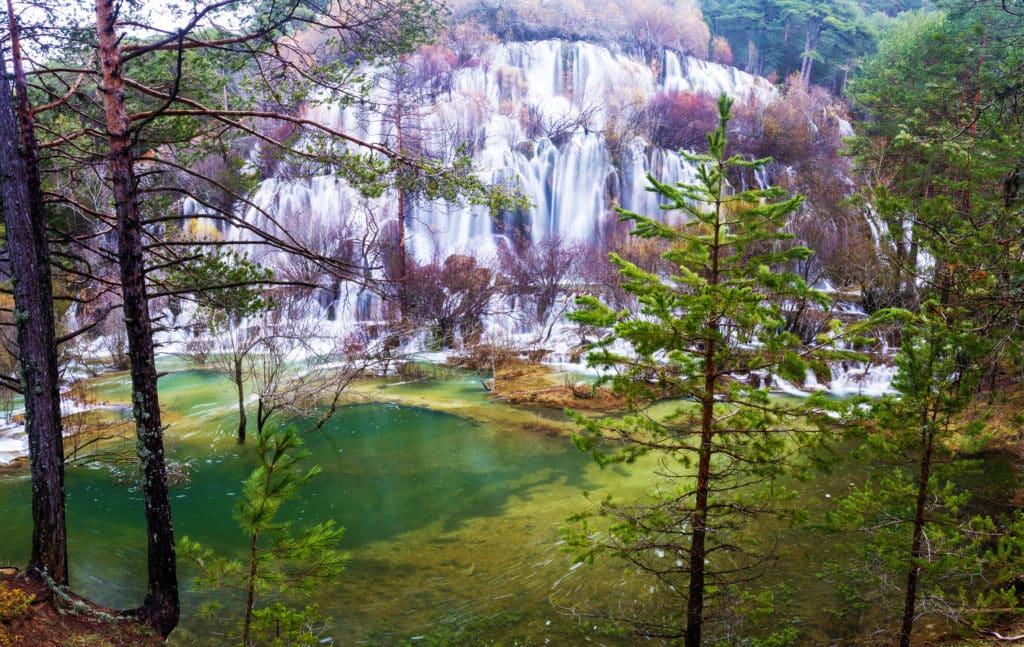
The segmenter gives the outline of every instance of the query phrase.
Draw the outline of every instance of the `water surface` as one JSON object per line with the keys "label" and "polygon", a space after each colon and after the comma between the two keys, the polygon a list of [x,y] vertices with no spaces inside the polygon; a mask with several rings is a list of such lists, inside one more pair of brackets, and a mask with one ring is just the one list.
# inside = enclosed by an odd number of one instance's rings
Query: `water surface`
{"label": "water surface", "polygon": [[[353,554],[350,565],[340,578],[321,585],[313,599],[333,622],[330,634],[337,644],[395,644],[442,629],[465,632],[457,645],[499,640],[506,644],[633,644],[635,638],[617,633],[588,613],[596,608],[627,613],[658,595],[648,581],[614,560],[578,567],[562,549],[560,530],[569,514],[594,508],[592,502],[610,494],[621,500],[635,499],[653,484],[652,463],[602,469],[574,448],[567,437],[544,434],[560,421],[558,412],[514,408],[491,402],[476,377],[460,377],[439,382],[363,386],[363,392],[388,401],[345,405],[321,431],[304,435],[311,460],[323,469],[284,514],[298,526],[332,520],[346,529],[342,547]],[[175,366],[160,382],[170,460],[188,465],[189,480],[170,489],[176,531],[230,556],[244,557],[248,541],[231,515],[244,479],[256,465],[252,444],[237,445],[233,385],[217,373]],[[102,604],[121,608],[139,605],[145,590],[145,539],[142,501],[128,466],[123,469],[76,467],[66,473],[72,589]],[[837,604],[836,583],[819,575],[821,563],[845,557],[856,537],[843,537],[813,528],[790,529],[763,521],[756,531],[779,538],[784,557],[756,587],[784,584],[790,599],[773,618],[799,626],[802,645],[849,645],[856,628],[836,624],[822,609]],[[29,484],[25,472],[0,473],[0,522],[5,528],[0,563],[25,564],[31,530]],[[800,508],[822,513],[865,478],[864,467],[848,460],[812,482],[790,484],[798,490]],[[178,644],[220,644],[222,627],[196,614],[200,602],[221,599],[234,611],[237,603],[191,590],[189,567],[181,565],[183,618],[171,641]],[[1014,479],[1009,461],[988,461],[986,474],[971,485],[983,507],[998,507]],[[126,374],[96,380],[96,399],[109,404],[127,403],[130,390]]]}

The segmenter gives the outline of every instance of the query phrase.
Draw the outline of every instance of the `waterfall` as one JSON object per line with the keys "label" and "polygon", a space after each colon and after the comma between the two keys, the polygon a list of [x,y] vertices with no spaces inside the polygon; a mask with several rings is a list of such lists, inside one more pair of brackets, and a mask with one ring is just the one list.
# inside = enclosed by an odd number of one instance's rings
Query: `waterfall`
{"label": "waterfall", "polygon": [[[423,134],[422,145],[435,155],[449,154],[455,141],[467,141],[476,167],[484,178],[518,187],[532,203],[527,212],[504,218],[499,227],[481,207],[416,200],[407,216],[409,250],[419,262],[469,251],[483,257],[493,255],[499,240],[517,231],[536,242],[554,234],[568,240],[593,240],[612,205],[650,215],[658,215],[658,199],[646,190],[648,172],[664,182],[690,181],[696,170],[673,151],[660,150],[637,136],[611,146],[606,136],[616,120],[628,120],[657,92],[686,90],[716,95],[723,91],[742,99],[769,97],[775,92],[767,81],[735,69],[666,51],[661,79],[650,66],[618,51],[587,42],[548,41],[496,44],[475,64],[454,70],[447,92],[436,93],[428,103],[402,119]],[[245,209],[244,218],[255,226],[283,232],[330,229],[333,218],[364,233],[369,226],[382,230],[397,218],[393,191],[376,200],[362,200],[353,189],[327,174],[309,179],[286,179],[287,169],[262,182],[251,199],[258,208]],[[343,106],[320,98],[309,107],[309,117],[372,143],[394,144],[394,126],[371,106],[388,102],[381,83],[376,83],[366,106]],[[226,235],[246,238],[245,232],[233,231]],[[370,79],[384,71],[369,70]]]}
{"label": "waterfall", "polygon": [[[307,117],[364,141],[394,147],[398,137],[395,121],[382,106],[402,104],[402,132],[415,134],[419,149],[435,157],[450,159],[458,144],[464,144],[481,179],[517,188],[529,199],[529,207],[493,219],[484,207],[406,196],[406,244],[410,257],[421,263],[443,260],[451,254],[471,254],[484,261],[495,258],[500,241],[522,236],[537,243],[555,235],[565,241],[595,241],[614,206],[656,218],[664,218],[660,196],[648,190],[648,174],[665,183],[694,182],[697,167],[673,151],[661,149],[635,134],[637,117],[658,93],[689,92],[715,96],[725,92],[739,101],[771,102],[778,94],[767,80],[725,66],[666,51],[654,67],[617,50],[589,43],[550,40],[493,44],[471,63],[453,70],[442,86],[420,96],[396,94],[385,69],[367,69],[372,88],[367,102],[343,104],[321,95],[307,107]],[[379,282],[385,262],[376,243],[397,232],[397,195],[392,188],[379,198],[367,199],[327,168],[313,174],[281,162],[273,175],[262,181],[240,212],[244,221],[289,241],[325,252],[321,241],[344,236],[353,242],[344,249],[351,261],[362,264],[366,283]],[[343,281],[334,284],[329,311],[339,330],[384,319],[384,309],[377,295],[365,286]],[[838,391],[879,393],[888,387],[891,368],[837,367],[832,387]],[[523,332],[524,322],[507,315],[490,323],[511,334]],[[253,240],[244,227],[222,232],[234,239]],[[770,183],[763,169],[749,178],[761,188]],[[273,252],[253,255],[271,264]]]}
{"label": "waterfall", "polygon": [[753,100],[763,104],[775,98],[776,90],[766,79],[743,72],[734,67],[719,64],[687,56],[680,58],[674,51],[665,51],[664,56],[664,74],[662,82],[664,91],[687,91],[714,96],[726,93],[738,101],[744,102]]}

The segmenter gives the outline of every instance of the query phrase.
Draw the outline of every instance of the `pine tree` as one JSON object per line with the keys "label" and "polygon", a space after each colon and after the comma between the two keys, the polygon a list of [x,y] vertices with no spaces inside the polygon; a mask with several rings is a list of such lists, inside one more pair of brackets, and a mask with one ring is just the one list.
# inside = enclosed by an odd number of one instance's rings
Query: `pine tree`
{"label": "pine tree", "polygon": [[196,585],[204,590],[222,590],[239,597],[244,603],[239,635],[244,646],[262,644],[265,638],[272,644],[309,644],[319,638],[309,634],[285,636],[284,631],[301,631],[296,627],[311,627],[319,618],[315,607],[306,607],[299,613],[279,603],[259,606],[261,595],[274,590],[281,596],[308,595],[324,580],[341,574],[349,555],[336,549],[344,531],[329,521],[293,532],[290,523],[277,519],[282,507],[295,498],[303,486],[320,471],[318,467],[303,469],[300,464],[310,453],[301,449],[302,442],[295,427],[267,429],[259,435],[256,448],[260,464],[244,482],[242,498],[235,508],[235,516],[249,541],[249,557],[244,561],[217,556],[213,551],[186,537],[181,540],[181,555],[197,567]]}
{"label": "pine tree", "polygon": [[[601,503],[600,514],[613,520],[606,533],[593,534],[589,514],[579,515],[567,535],[579,559],[592,559],[601,551],[619,555],[660,581],[665,595],[679,600],[636,624],[636,631],[651,636],[682,637],[688,647],[700,646],[711,605],[729,584],[751,579],[771,560],[771,550],[761,551],[741,532],[748,519],[785,513],[776,479],[822,457],[833,421],[827,414],[831,404],[818,393],[799,403],[772,398],[765,385],[774,373],[802,383],[811,362],[825,354],[825,344],[838,333],[839,323],[833,322],[813,349],[785,329],[782,313],[786,303],[812,302],[825,309],[828,300],[793,273],[774,270],[811,253],[791,243],[783,225],[804,199],[798,195],[784,199],[779,187],[730,192],[729,173],[735,169],[759,168],[769,160],[746,161],[739,155],[728,155],[726,133],[732,101],[724,95],[718,101],[719,125],[708,137],[709,153],[685,156],[699,164],[696,183],[668,185],[649,178],[669,214],[682,213],[687,219],[676,226],[622,210],[621,218],[635,223],[634,235],[665,240],[672,248],[662,256],[679,272],[669,278],[648,273],[612,253],[611,259],[626,280],[623,288],[638,298],[639,312],[616,311],[592,297],[581,297],[573,321],[613,330],[588,356],[590,365],[615,370],[606,380],[631,403],[630,416],[595,420],[575,416],[583,429],[575,441],[602,462],[631,462],[641,454],[658,453],[666,480],[647,500],[635,504]],[[675,398],[675,410],[664,416],[651,414],[647,404],[667,398]],[[607,444],[614,443],[619,450],[606,454]]]}
{"label": "pine tree", "polygon": [[27,95],[27,82],[22,64],[17,29],[12,14],[10,34],[16,94],[12,93],[6,78],[6,63],[0,55],[0,70],[5,76],[0,82],[0,149],[4,161],[0,165],[0,191],[3,201],[3,219],[15,308],[14,321],[18,331],[18,352],[20,364],[20,384],[4,385],[22,392],[25,406],[25,423],[31,467],[33,530],[29,570],[40,572],[60,585],[68,584],[67,533],[65,514],[64,455],[53,297],[50,266],[51,254],[46,235],[44,200],[39,171],[39,148]]}
{"label": "pine tree", "polygon": [[926,301],[918,314],[902,313],[906,319],[893,387],[900,393],[882,398],[873,407],[870,429],[860,453],[873,467],[871,478],[841,502],[829,519],[837,527],[862,531],[867,539],[850,563],[841,565],[845,580],[876,590],[876,605],[899,629],[888,629],[895,634],[901,647],[910,647],[915,626],[922,618],[947,619],[982,626],[1000,613],[1015,612],[1020,604],[1010,582],[1018,574],[1022,548],[1021,519],[999,520],[970,512],[971,491],[962,486],[964,476],[978,467],[978,461],[967,458],[984,450],[987,436],[984,416],[971,411],[984,370],[983,358],[991,351],[991,343],[961,309],[943,307],[936,301]]}

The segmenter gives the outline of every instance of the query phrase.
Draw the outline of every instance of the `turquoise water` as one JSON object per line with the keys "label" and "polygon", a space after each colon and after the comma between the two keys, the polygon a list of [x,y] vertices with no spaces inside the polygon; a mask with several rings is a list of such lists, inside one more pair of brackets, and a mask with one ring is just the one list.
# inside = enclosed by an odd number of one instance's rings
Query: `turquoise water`
{"label": "turquoise water", "polygon": [[[304,435],[307,449],[322,470],[285,513],[298,525],[332,519],[346,528],[342,547],[352,553],[351,565],[339,579],[321,585],[313,599],[334,622],[330,634],[337,644],[393,644],[445,627],[482,626],[481,632],[460,644],[479,644],[483,635],[510,644],[633,644],[634,639],[604,632],[603,623],[584,614],[589,605],[628,610],[650,598],[649,583],[614,561],[576,568],[561,550],[560,529],[568,515],[589,508],[586,496],[632,499],[651,484],[650,465],[602,470],[564,438],[531,430],[531,423],[558,421],[558,413],[517,409],[489,402],[477,379],[468,377],[438,382],[369,388],[377,398],[400,398],[405,404],[378,402],[344,406],[321,432]],[[232,385],[216,373],[173,366],[174,370],[160,380],[170,459],[190,464],[190,480],[171,488],[175,530],[228,555],[243,556],[248,541],[231,516],[242,482],[256,464],[251,445],[237,446]],[[122,608],[140,604],[145,590],[145,545],[142,499],[130,482],[106,469],[76,467],[67,472],[71,587],[101,604]],[[834,583],[816,577],[816,564],[841,557],[851,541],[819,530],[781,530],[785,558],[768,575],[765,584],[787,582],[798,598],[802,644],[831,644],[850,632],[815,612],[834,597]],[[22,471],[0,474],[0,521],[4,528],[0,563],[25,564],[31,533],[28,478]],[[183,618],[171,644],[219,644],[219,625],[197,617],[197,606],[211,595],[192,592],[189,569],[181,566]],[[862,466],[842,462],[832,474],[796,486],[807,510],[824,510],[864,477]],[[973,489],[994,505],[1003,500],[1013,472],[1009,460],[992,464]],[[127,376],[115,375],[96,382],[96,399],[113,403],[128,400]]]}
{"label": "turquoise water", "polygon": [[[575,623],[552,610],[550,596],[579,577],[567,554],[559,552],[559,529],[567,515],[585,506],[584,491],[639,491],[641,484],[620,470],[601,470],[566,439],[525,431],[515,425],[481,425],[461,416],[385,402],[344,406],[322,431],[304,436],[313,461],[323,469],[286,512],[298,525],[333,519],[346,529],[342,547],[352,553],[351,565],[338,582],[324,583],[315,599],[324,613],[334,617],[334,637],[343,645],[382,626],[408,637],[427,631],[438,622],[460,622],[514,610],[515,635],[556,637]],[[191,481],[171,488],[175,531],[226,553],[241,556],[247,542],[231,515],[243,480],[256,464],[251,445],[235,445],[230,383],[213,373],[192,370],[172,373],[160,379],[161,393],[166,410],[168,457],[191,463]],[[76,467],[66,475],[72,589],[106,606],[128,607],[140,604],[145,588],[145,540],[141,494],[106,470]],[[28,482],[24,475],[10,474],[0,478],[0,515],[7,539],[0,548],[0,563],[23,564],[27,557],[30,530]],[[484,406],[484,393],[478,382],[469,379],[444,384],[389,387],[406,395],[456,399],[469,406]],[[188,568],[183,566],[183,636],[204,636],[216,630],[193,613],[202,597],[191,592]],[[117,376],[98,382],[97,399],[111,402],[127,398],[127,377]]]}

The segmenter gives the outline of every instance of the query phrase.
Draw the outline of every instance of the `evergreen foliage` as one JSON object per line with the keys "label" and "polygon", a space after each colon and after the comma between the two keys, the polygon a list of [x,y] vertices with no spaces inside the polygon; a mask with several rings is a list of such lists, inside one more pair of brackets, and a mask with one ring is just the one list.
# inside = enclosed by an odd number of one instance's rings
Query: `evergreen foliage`
{"label": "evergreen foliage", "polygon": [[[810,359],[839,352],[827,348],[840,332],[838,321],[810,348],[784,327],[782,310],[787,303],[811,301],[826,309],[829,300],[792,273],[774,269],[811,254],[806,248],[791,245],[783,224],[804,198],[798,195],[786,198],[779,188],[732,191],[726,178],[731,168],[758,168],[768,160],[748,160],[727,152],[726,132],[732,101],[724,95],[719,99],[719,126],[708,135],[709,153],[686,156],[700,163],[695,184],[666,185],[650,178],[652,189],[666,200],[667,219],[658,220],[622,210],[621,217],[633,223],[636,236],[665,239],[672,246],[663,256],[677,272],[668,278],[649,273],[613,254],[611,259],[626,280],[623,287],[637,298],[639,309],[616,311],[592,297],[581,297],[572,320],[612,331],[588,355],[589,364],[610,371],[602,379],[631,402],[629,416],[592,420],[573,413],[582,431],[574,438],[579,448],[591,452],[600,463],[630,463],[643,454],[657,453],[665,481],[640,503],[601,502],[597,514],[610,522],[595,525],[592,512],[578,515],[566,533],[577,559],[590,561],[603,552],[621,557],[657,581],[666,603],[637,622],[637,631],[648,636],[681,637],[692,647],[715,630],[703,626],[705,616],[712,617],[729,586],[754,579],[772,560],[771,540],[743,534],[750,519],[789,516],[784,503],[789,493],[777,480],[826,459],[835,421],[830,416],[840,405],[815,393],[801,403],[770,397],[767,386],[774,373],[802,383]],[[669,414],[655,414],[647,405],[670,397],[674,403]]]}
{"label": "evergreen foliage", "polygon": [[[278,518],[283,508],[298,495],[304,485],[320,471],[318,467],[305,469],[300,465],[310,454],[301,448],[302,442],[296,429],[290,426],[265,430],[258,438],[256,449],[260,464],[243,483],[242,496],[233,513],[249,543],[248,557],[242,560],[221,556],[186,536],[181,541],[180,554],[197,568],[195,583],[198,589],[223,591],[244,603],[242,617],[234,622],[242,645],[315,645],[321,637],[312,630],[326,623],[313,605],[296,610],[279,603],[261,604],[261,598],[272,593],[279,597],[309,596],[324,580],[340,575],[348,560],[348,554],[336,549],[344,531],[329,521],[293,531],[291,523]],[[218,602],[205,607],[204,612],[212,614],[222,607]]]}
{"label": "evergreen foliage", "polygon": [[1020,315],[1019,285],[1020,257],[1019,232],[1024,214],[1016,191],[1021,165],[1019,143],[1024,107],[1019,100],[1019,87],[1024,75],[1019,19],[992,4],[954,2],[946,12],[916,12],[900,16],[887,32],[876,55],[868,59],[851,85],[850,94],[857,108],[867,115],[850,147],[857,165],[868,185],[862,196],[882,225],[887,270],[875,278],[867,293],[874,304],[913,306],[932,297],[942,305],[967,308],[966,316],[996,341],[989,356],[977,360],[988,365],[989,386],[1021,364],[1014,337]]}
{"label": "evergreen foliage", "polygon": [[873,51],[878,36],[873,23],[866,14],[865,3],[851,0],[829,0],[821,3],[802,0],[709,0],[701,4],[705,18],[711,27],[712,36],[727,38],[734,56],[733,63],[751,73],[786,77],[798,71],[805,86],[812,81],[841,94],[847,76],[857,59]]}
{"label": "evergreen foliage", "polygon": [[248,254],[232,250],[218,250],[214,253],[203,253],[196,249],[194,254],[175,268],[164,282],[176,293],[189,295],[198,303],[200,310],[199,318],[207,322],[212,331],[237,324],[239,320],[274,308],[274,301],[264,294],[265,285],[274,280],[274,271],[249,259]]}
{"label": "evergreen foliage", "polygon": [[[839,161],[810,153],[838,136],[841,122],[808,86],[813,80],[842,94],[846,78],[875,47],[876,27],[886,27],[878,52],[867,56],[848,93],[863,120],[850,151],[871,186],[860,196],[880,225],[887,272],[864,287],[864,304],[881,319],[903,322],[895,394],[875,402],[861,454],[879,469],[839,505],[832,524],[865,531],[868,542],[856,556],[850,590],[874,586],[887,627],[907,647],[920,620],[939,618],[974,627],[1020,612],[1020,565],[1024,559],[1024,519],[977,515],[963,476],[982,463],[989,438],[983,414],[973,410],[984,387],[993,403],[1024,374],[1020,329],[1024,314],[1024,195],[1021,188],[1024,61],[1019,2],[940,0],[941,11],[914,11],[922,1],[709,0],[700,5],[715,37],[714,56],[754,72],[796,72],[782,102],[749,108],[734,131],[756,156],[771,154],[806,181],[818,165],[833,185]],[[295,176],[333,173],[370,198],[394,188],[425,200],[468,201],[498,213],[524,209],[523,197],[475,177],[467,145],[441,153],[365,142],[302,116],[320,101],[347,107],[365,99],[363,69],[426,43],[440,15],[436,4],[423,0],[330,4],[298,3],[210,4],[243,21],[230,32],[209,27],[117,37],[132,16],[103,1],[106,81],[95,75],[85,32],[67,30],[81,42],[60,52],[60,66],[36,69],[31,94],[47,139],[43,167],[49,220],[60,270],[88,285],[74,300],[90,301],[92,291],[127,289],[126,298],[97,311],[126,307],[134,366],[145,367],[132,389],[147,503],[150,586],[142,616],[166,635],[178,621],[177,584],[149,312],[151,298],[191,296],[211,328],[243,333],[237,322],[277,306],[262,289],[274,273],[213,240],[172,236],[183,195],[200,205],[195,215],[234,225],[258,181],[283,169]],[[637,238],[666,253],[648,265],[610,256],[628,299],[581,297],[573,321],[610,332],[592,347],[588,362],[607,371],[601,381],[630,402],[627,416],[594,419],[573,413],[580,430],[574,441],[604,466],[656,456],[662,481],[642,502],[602,501],[564,531],[578,560],[613,554],[654,579],[660,601],[617,620],[648,636],[682,639],[691,647],[719,633],[725,606],[739,599],[770,616],[773,608],[743,586],[770,566],[777,555],[764,526],[797,517],[782,479],[828,462],[837,419],[857,403],[833,402],[817,392],[799,403],[769,395],[775,377],[802,384],[808,372],[828,373],[827,360],[858,358],[835,344],[852,333],[833,320],[816,339],[794,323],[807,308],[828,318],[829,298],[812,288],[811,251],[793,239],[803,199],[776,188],[739,190],[729,183],[763,169],[769,158],[751,160],[727,150],[732,101],[676,92],[657,95],[637,116],[649,140],[662,147],[695,148],[708,121],[707,155],[682,154],[700,167],[694,184],[670,185],[648,178],[665,209],[664,218],[619,211]],[[235,632],[243,644],[315,644],[327,622],[313,605],[297,609],[281,603],[340,573],[348,557],[336,548],[343,532],[330,522],[296,531],[280,515],[317,470],[301,467],[306,456],[295,429],[266,429],[261,393],[256,468],[235,511],[249,546],[247,559],[230,559],[185,538],[180,552],[199,569],[198,587],[236,595],[245,609]],[[575,0],[565,3],[457,3],[464,14],[509,37],[568,36],[617,41],[650,57],[663,46],[704,57],[710,33],[695,2],[615,0],[604,15]],[[407,303],[409,319],[429,326],[436,346],[478,340],[500,275],[459,252],[394,276],[415,288]],[[506,272],[536,298],[539,321],[554,313],[569,261],[552,239],[528,252],[501,248]],[[369,280],[372,264],[313,250],[274,226],[245,226],[255,240],[331,269],[332,281]],[[242,361],[259,339],[251,336],[233,348],[230,371],[238,389],[240,440],[245,434]],[[790,627],[754,645],[793,642],[796,630]],[[14,323],[38,321],[16,302]],[[120,223],[119,260],[109,234]],[[258,144],[261,154],[243,162],[242,151]],[[48,313],[54,298],[37,289]],[[822,218],[837,198],[809,216]],[[749,523],[769,518],[754,536]],[[442,90],[428,77],[426,94]]]}
{"label": "evergreen foliage", "polygon": [[870,429],[859,455],[874,467],[869,480],[841,502],[830,520],[836,527],[861,530],[868,540],[858,548],[856,558],[838,566],[852,576],[842,578],[850,585],[876,590],[875,613],[889,620],[887,633],[895,635],[902,647],[909,647],[915,625],[944,619],[970,626],[983,626],[1006,613],[1016,613],[1021,604],[1012,582],[1021,559],[1022,521],[1018,515],[1001,519],[971,511],[971,491],[963,485],[965,477],[982,466],[977,457],[988,439],[984,416],[966,411],[975,400],[982,372],[980,359],[990,352],[990,344],[959,311],[928,300],[917,314],[904,313],[903,342],[897,360],[898,372],[892,385],[898,392],[874,403]]}
{"label": "evergreen foliage", "polygon": [[944,11],[921,11],[900,15],[886,32],[877,53],[867,60],[851,85],[850,96],[866,117],[850,147],[859,168],[870,184],[863,197],[887,234],[882,246],[888,271],[875,278],[864,299],[872,307],[895,304],[914,309],[904,316],[894,396],[885,397],[873,407],[873,424],[861,452],[879,467],[871,480],[842,502],[834,521],[843,527],[863,529],[868,539],[854,567],[843,565],[865,587],[874,587],[881,595],[875,609],[901,646],[910,646],[917,624],[945,619],[966,626],[983,626],[1018,610],[1020,599],[1011,582],[1020,565],[1020,515],[988,517],[971,510],[971,492],[963,484],[966,473],[985,464],[984,451],[992,442],[980,396],[988,388],[988,405],[1000,404],[1000,386],[1016,381],[1021,365],[1018,336],[1020,249],[1018,235],[1023,215],[1011,182],[1020,167],[1018,146],[1022,111],[1014,96],[1022,78],[1019,20],[997,3],[948,2]]}

